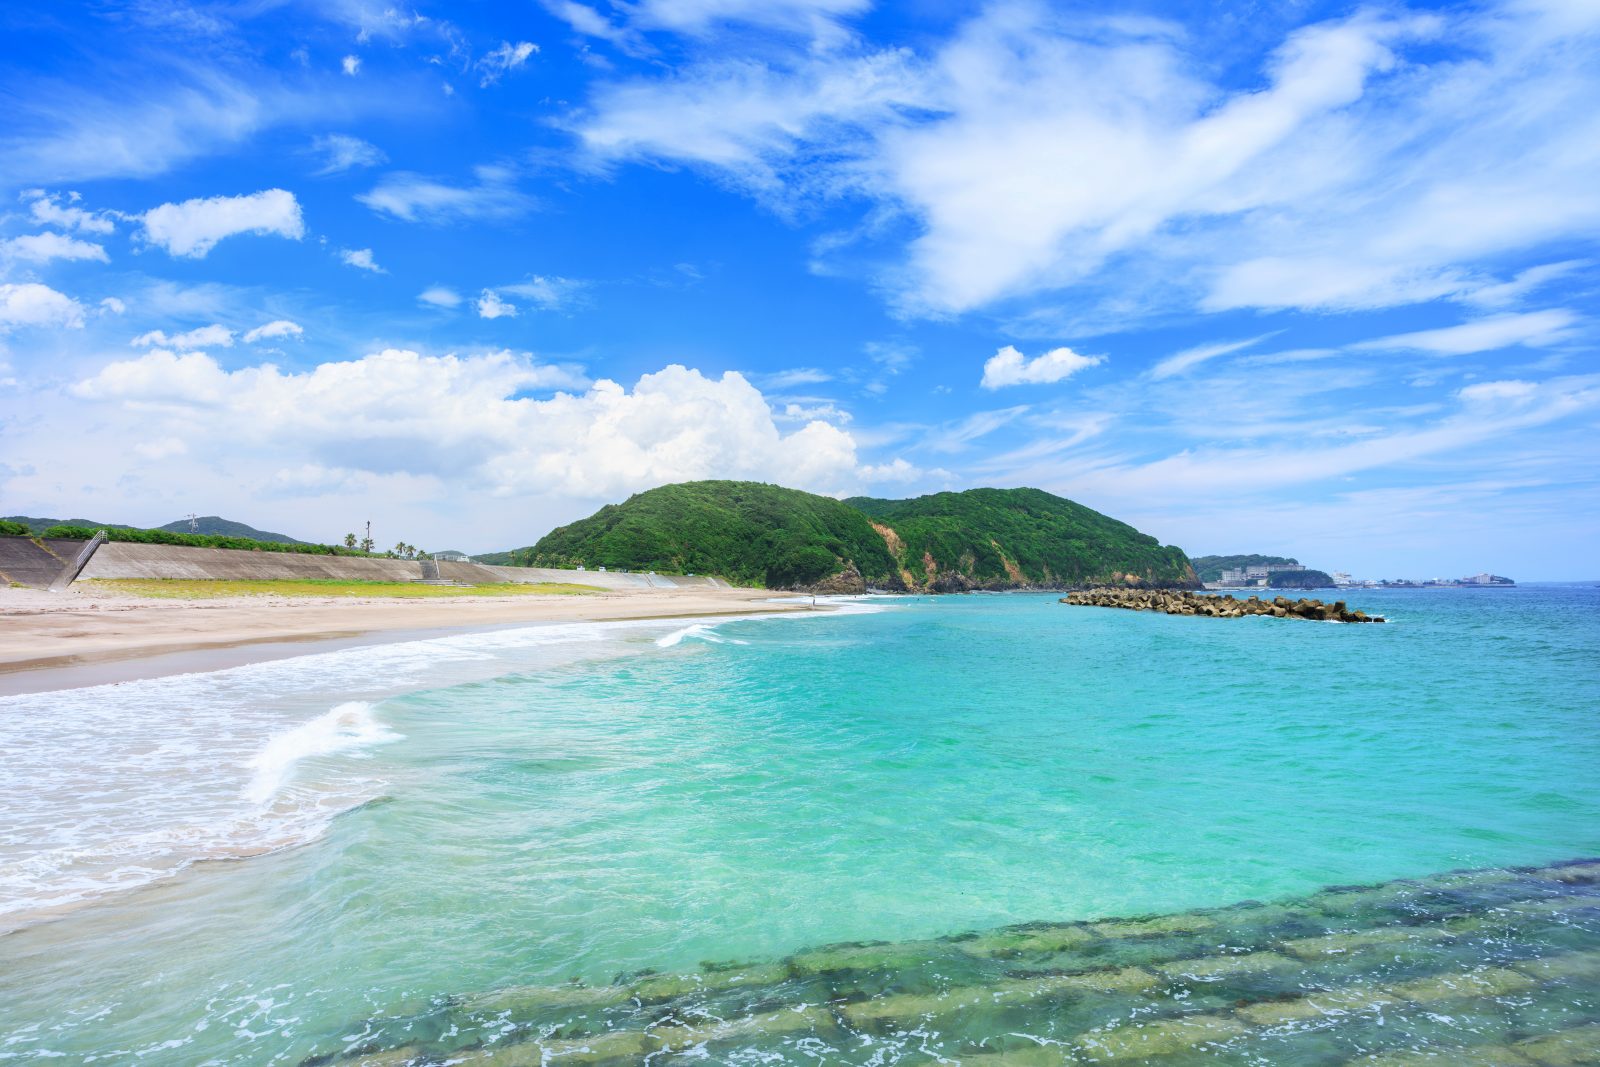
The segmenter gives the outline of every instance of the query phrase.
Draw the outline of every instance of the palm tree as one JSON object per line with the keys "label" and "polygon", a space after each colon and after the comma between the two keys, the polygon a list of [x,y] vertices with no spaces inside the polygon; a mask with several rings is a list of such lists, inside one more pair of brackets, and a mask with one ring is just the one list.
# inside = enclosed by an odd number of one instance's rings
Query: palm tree
{"label": "palm tree", "polygon": [[357,536],[354,532],[345,534],[344,541],[345,547],[352,549],[356,548],[357,544]]}

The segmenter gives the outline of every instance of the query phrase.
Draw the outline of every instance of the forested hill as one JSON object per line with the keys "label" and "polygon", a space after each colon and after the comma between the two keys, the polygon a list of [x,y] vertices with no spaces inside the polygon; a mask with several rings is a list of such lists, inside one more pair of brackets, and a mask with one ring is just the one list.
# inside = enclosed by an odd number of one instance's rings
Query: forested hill
{"label": "forested hill", "polygon": [[753,482],[705,481],[665,486],[644,492],[552,532],[532,547],[512,553],[517,564],[556,567],[584,566],[666,573],[710,574],[771,588],[852,591],[868,588],[952,591],[1104,584],[1196,585],[1185,554],[1094,510],[1038,490],[975,490],[897,501],[857,498],[843,502],[809,493]]}
{"label": "forested hill", "polygon": [[196,519],[192,528],[190,520],[181,519],[157,528],[163,531],[243,538],[259,541],[289,544],[306,544],[307,542],[280,533],[258,530],[246,524],[216,516],[203,516]]}
{"label": "forested hill", "polygon": [[811,587],[853,564],[868,585],[888,582],[897,570],[883,541],[862,513],[834,499],[762,483],[727,481],[700,481],[663,486],[633,496],[621,504],[605,506],[588,518],[554,530],[530,548],[512,553],[516,564],[552,567],[586,566],[677,574],[718,575],[736,583],[780,588]]}
{"label": "forested hill", "polygon": [[[153,529],[174,533],[241,538],[262,542],[302,545],[308,543],[286,535],[258,530],[246,524],[215,516],[197,517],[192,530],[189,519],[181,519]],[[118,523],[107,523],[78,518],[60,519],[24,516],[7,516],[5,520],[16,522],[27,527],[36,536],[53,527],[68,526],[77,528],[134,530],[142,528]]]}
{"label": "forested hill", "polygon": [[1240,555],[1219,555],[1194,557],[1191,561],[1201,582],[1215,582],[1220,580],[1222,571],[1254,566],[1277,565],[1296,565],[1300,562],[1295,558],[1255,554],[1244,554]]}

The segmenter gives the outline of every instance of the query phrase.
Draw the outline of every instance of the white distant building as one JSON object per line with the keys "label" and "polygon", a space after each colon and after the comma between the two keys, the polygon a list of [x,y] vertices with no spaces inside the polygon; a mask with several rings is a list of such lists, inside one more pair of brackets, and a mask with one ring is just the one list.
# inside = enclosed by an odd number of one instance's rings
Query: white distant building
{"label": "white distant building", "polygon": [[1221,571],[1218,585],[1225,587],[1265,586],[1273,573],[1288,571],[1305,571],[1307,567],[1297,564],[1255,564]]}

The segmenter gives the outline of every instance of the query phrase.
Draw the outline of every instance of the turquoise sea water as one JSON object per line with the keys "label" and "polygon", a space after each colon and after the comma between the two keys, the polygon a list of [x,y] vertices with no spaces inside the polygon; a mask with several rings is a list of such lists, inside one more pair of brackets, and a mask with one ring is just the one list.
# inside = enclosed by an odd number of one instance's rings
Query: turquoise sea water
{"label": "turquoise sea water", "polygon": [[[400,1043],[447,999],[517,986],[604,985],[620,975],[698,970],[705,961],[770,960],[839,941],[925,939],[1022,923],[1057,923],[1305,897],[1321,887],[1600,856],[1600,588],[1543,586],[1512,589],[1353,592],[1351,605],[1390,617],[1384,626],[1186,618],[1061,605],[1046,594],[888,599],[849,614],[563,629],[559,642],[512,631],[267,664],[209,676],[10,699],[0,704],[0,744],[23,755],[0,771],[0,803],[24,816],[0,833],[0,886],[15,905],[15,931],[0,938],[0,1061],[290,1064]],[[927,1041],[882,1044],[858,1062],[933,1062]],[[463,1048],[521,1039],[488,1016],[451,1038]],[[791,1062],[825,1062],[844,1053],[798,1050]]]}

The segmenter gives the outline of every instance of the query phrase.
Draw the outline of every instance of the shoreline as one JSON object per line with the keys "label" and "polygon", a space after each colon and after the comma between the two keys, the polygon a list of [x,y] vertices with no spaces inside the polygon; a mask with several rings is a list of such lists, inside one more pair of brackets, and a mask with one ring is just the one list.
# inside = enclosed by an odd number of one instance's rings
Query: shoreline
{"label": "shoreline", "polygon": [[51,594],[30,590],[0,590],[0,698],[221,669],[349,647],[384,644],[471,632],[560,623],[669,620],[716,616],[764,615],[827,610],[823,604],[773,602],[767,590],[661,590],[592,594],[413,600],[396,598],[230,598],[211,600],[160,600],[75,591]]}

